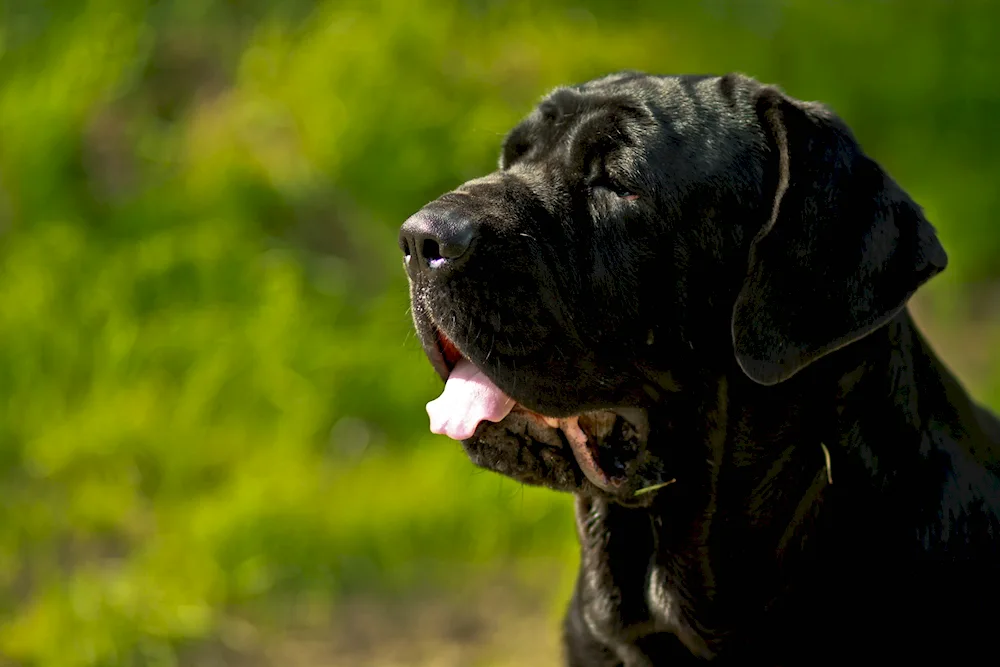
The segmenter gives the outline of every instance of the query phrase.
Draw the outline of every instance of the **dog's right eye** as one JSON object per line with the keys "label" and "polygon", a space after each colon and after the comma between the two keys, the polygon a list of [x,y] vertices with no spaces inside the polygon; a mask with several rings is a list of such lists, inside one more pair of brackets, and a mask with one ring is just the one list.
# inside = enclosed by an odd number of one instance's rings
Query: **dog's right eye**
{"label": "dog's right eye", "polygon": [[605,190],[613,194],[622,199],[629,201],[635,201],[639,199],[639,195],[634,193],[627,187],[617,183],[607,178],[601,178],[591,182],[591,189],[594,190],[600,189]]}

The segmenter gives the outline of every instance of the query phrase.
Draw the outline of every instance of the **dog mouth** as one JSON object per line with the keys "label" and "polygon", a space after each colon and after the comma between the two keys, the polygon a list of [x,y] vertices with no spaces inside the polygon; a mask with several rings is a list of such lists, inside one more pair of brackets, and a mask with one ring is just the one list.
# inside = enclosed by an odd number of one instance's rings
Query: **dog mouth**
{"label": "dog mouth", "polygon": [[626,479],[622,466],[603,461],[608,457],[601,454],[600,441],[609,435],[622,418],[611,411],[590,411],[566,417],[550,417],[528,409],[506,394],[439,329],[434,326],[435,345],[427,346],[432,363],[446,383],[440,396],[427,404],[431,432],[444,435],[458,441],[464,441],[474,437],[482,424],[503,422],[513,412],[538,426],[554,430],[559,436],[558,440],[568,446],[578,466],[588,480],[597,487],[607,492],[616,493],[625,485]]}

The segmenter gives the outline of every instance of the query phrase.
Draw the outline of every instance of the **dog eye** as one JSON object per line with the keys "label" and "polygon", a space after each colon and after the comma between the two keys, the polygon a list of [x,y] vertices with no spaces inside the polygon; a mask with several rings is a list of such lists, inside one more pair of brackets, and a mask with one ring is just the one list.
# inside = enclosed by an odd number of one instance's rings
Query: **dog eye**
{"label": "dog eye", "polygon": [[600,188],[606,190],[627,201],[635,201],[639,199],[639,195],[634,193],[626,187],[606,179],[593,182],[591,188]]}

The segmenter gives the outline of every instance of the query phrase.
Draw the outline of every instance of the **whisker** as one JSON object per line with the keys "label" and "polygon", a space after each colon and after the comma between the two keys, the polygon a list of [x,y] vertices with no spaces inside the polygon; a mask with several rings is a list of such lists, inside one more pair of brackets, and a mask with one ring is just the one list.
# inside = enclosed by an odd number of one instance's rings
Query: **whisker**
{"label": "whisker", "polygon": [[485,359],[485,363],[489,363],[490,358],[495,342],[496,336],[494,331],[491,337],[491,342],[486,355]]}

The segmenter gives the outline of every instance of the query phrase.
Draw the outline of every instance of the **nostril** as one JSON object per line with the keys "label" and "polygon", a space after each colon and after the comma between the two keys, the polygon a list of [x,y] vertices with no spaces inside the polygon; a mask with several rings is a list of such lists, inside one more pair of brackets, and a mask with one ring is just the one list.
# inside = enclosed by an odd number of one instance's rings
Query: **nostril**
{"label": "nostril", "polygon": [[429,263],[435,263],[435,260],[439,260],[443,259],[439,243],[434,239],[428,238],[423,241],[421,252],[423,259]]}
{"label": "nostril", "polygon": [[402,225],[398,239],[398,245],[406,257],[405,264],[408,271],[412,272],[458,266],[458,260],[463,259],[469,253],[475,234],[473,225],[453,211],[433,212],[423,210],[408,218]]}

